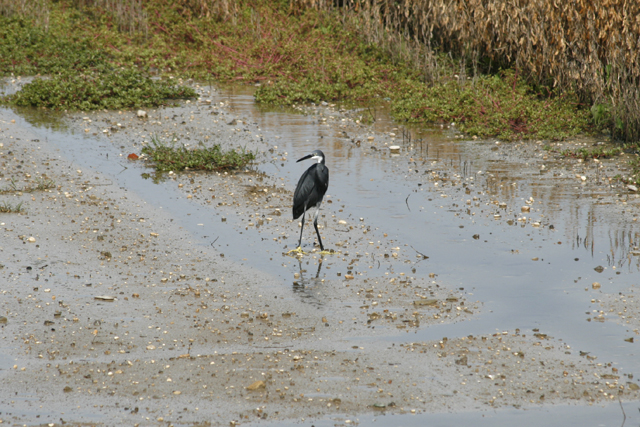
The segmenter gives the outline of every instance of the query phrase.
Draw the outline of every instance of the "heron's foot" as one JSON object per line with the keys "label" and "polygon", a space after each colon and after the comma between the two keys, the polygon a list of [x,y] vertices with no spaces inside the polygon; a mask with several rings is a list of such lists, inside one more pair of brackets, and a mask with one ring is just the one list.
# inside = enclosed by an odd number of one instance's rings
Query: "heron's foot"
{"label": "heron's foot", "polygon": [[307,253],[302,250],[301,246],[300,246],[295,249],[293,249],[287,252],[286,255],[293,256],[293,255],[298,256],[306,255]]}

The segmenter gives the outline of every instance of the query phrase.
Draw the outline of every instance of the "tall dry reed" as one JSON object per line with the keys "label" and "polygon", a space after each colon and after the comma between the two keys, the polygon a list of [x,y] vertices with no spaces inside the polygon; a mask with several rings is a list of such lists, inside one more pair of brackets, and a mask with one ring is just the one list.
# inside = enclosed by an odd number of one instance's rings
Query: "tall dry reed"
{"label": "tall dry reed", "polygon": [[640,133],[640,3],[636,0],[576,0],[569,2],[550,0],[304,0],[291,0],[290,5],[295,14],[305,8],[337,10],[346,22],[357,23],[360,33],[369,40],[387,48],[391,53],[418,65],[422,63],[426,78],[438,78],[437,64],[434,60],[434,51],[449,52],[464,60],[472,72],[491,64],[512,66],[535,83],[545,84],[559,89],[575,91],[585,104],[591,105],[606,117],[616,135],[628,141],[638,141]]}
{"label": "tall dry reed", "polygon": [[11,17],[15,16],[22,17],[29,17],[33,19],[36,25],[47,30],[49,26],[49,10],[47,0],[0,0],[0,15]]}
{"label": "tall dry reed", "polygon": [[88,14],[98,16],[104,14],[111,14],[120,32],[132,34],[139,33],[148,36],[148,16],[146,10],[144,9],[142,0],[73,0],[74,6]]}
{"label": "tall dry reed", "polygon": [[182,7],[190,11],[194,16],[201,17],[216,17],[224,19],[231,17],[235,17],[240,8],[240,1],[236,0],[177,0],[176,3],[180,4]]}

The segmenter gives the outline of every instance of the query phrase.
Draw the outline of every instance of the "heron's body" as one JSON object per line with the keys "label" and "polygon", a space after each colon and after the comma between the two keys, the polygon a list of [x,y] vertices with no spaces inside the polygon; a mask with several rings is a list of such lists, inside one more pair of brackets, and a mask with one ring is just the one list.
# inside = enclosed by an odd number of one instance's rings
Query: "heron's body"
{"label": "heron's body", "polygon": [[325,157],[321,150],[315,150],[310,154],[298,160],[297,162],[310,158],[318,161],[305,171],[298,182],[294,195],[292,212],[294,221],[302,215],[302,225],[298,249],[301,245],[302,233],[304,227],[305,215],[308,210],[315,208],[313,224],[317,234],[319,244],[322,251],[324,249],[317,225],[317,219],[321,203],[328,188],[329,180],[329,171],[325,164]]}

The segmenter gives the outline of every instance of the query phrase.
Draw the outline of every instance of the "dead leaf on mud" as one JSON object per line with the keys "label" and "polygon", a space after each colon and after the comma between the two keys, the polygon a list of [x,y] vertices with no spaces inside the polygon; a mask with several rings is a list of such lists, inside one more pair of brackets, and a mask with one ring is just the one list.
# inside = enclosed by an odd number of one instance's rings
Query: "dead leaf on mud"
{"label": "dead leaf on mud", "polygon": [[266,383],[263,381],[259,380],[246,387],[247,390],[253,391],[266,388]]}
{"label": "dead leaf on mud", "polygon": [[134,161],[139,159],[139,156],[137,154],[133,153],[132,153],[127,156],[128,159]]}
{"label": "dead leaf on mud", "polygon": [[107,301],[112,302],[116,300],[116,298],[112,296],[95,296],[94,299],[96,300]]}
{"label": "dead leaf on mud", "polygon": [[617,375],[611,374],[605,374],[601,375],[601,378],[606,379],[617,379],[621,378]]}
{"label": "dead leaf on mud", "polygon": [[416,300],[412,303],[416,306],[437,306],[438,304],[438,300],[436,299],[419,299],[421,300]]}

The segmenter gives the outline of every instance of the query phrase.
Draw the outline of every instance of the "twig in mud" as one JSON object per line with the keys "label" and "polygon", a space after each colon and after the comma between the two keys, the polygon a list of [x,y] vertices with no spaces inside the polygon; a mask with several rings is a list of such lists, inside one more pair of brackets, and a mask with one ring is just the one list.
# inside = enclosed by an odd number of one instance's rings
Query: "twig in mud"
{"label": "twig in mud", "polygon": [[219,236],[210,244],[211,246],[212,248],[215,243],[219,238]]}
{"label": "twig in mud", "polygon": [[411,211],[409,206],[408,203],[408,198],[410,197],[411,193],[410,193],[405,200],[405,202],[409,211]]}
{"label": "twig in mud", "polygon": [[372,112],[372,110],[370,106],[367,106],[368,111],[372,118],[372,123],[375,123],[376,121],[375,109],[374,108]]}
{"label": "twig in mud", "polygon": [[424,258],[422,259],[427,259],[430,258],[417,250],[411,245],[409,245],[410,247],[420,255]]}

